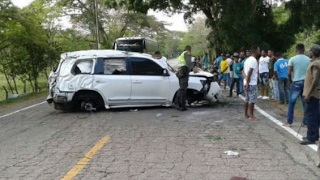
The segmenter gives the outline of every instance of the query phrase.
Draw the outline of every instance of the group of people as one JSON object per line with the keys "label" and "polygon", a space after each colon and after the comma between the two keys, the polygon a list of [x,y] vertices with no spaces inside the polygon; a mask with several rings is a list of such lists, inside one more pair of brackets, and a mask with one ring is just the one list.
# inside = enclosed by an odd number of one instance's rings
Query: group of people
{"label": "group of people", "polygon": [[197,56],[192,56],[191,59],[192,62],[194,67],[198,67],[204,69],[206,71],[208,70],[209,64],[209,60],[208,53],[206,53],[201,57],[202,56],[195,57]]}
{"label": "group of people", "polygon": [[[296,101],[300,96],[304,110],[303,125],[307,126],[307,136],[299,143],[303,145],[314,144],[319,138],[319,117],[320,112],[319,108],[320,90],[320,46],[316,45],[312,46],[309,57],[305,55],[305,48],[303,44],[296,45],[296,55],[288,60],[283,58],[282,54],[278,52],[274,53],[271,49],[267,52],[264,50],[260,51],[259,47],[253,45],[250,51],[238,53],[234,53],[233,56],[222,54],[216,60],[220,73],[219,84],[223,80],[225,90],[227,85],[230,87],[229,97],[232,97],[234,84],[237,88],[236,95],[244,93],[245,97],[245,102],[244,117],[253,120],[258,120],[254,115],[254,105],[259,98],[267,100],[269,97],[269,87],[271,90],[271,98],[279,101],[279,104],[288,104],[287,122],[282,125],[290,127],[293,122],[294,112],[294,108]],[[261,94],[258,97],[258,84],[259,82]]]}

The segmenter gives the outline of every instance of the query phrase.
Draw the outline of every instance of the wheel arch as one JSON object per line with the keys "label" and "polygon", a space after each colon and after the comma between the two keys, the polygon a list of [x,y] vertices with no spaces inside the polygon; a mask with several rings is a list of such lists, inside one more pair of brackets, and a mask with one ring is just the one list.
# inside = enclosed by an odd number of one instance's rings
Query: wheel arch
{"label": "wheel arch", "polygon": [[98,92],[94,90],[83,89],[76,92],[73,97],[72,101],[78,103],[82,101],[89,100],[90,100],[94,101],[98,109],[99,108],[105,107],[105,101],[102,95]]}

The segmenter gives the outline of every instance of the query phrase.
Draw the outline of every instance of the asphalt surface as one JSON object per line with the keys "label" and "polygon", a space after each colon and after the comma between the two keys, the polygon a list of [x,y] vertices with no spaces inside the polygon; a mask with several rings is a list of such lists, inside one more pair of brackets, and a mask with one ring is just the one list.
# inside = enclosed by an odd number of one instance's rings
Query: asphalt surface
{"label": "asphalt surface", "polygon": [[[188,179],[192,180],[205,179],[239,180],[245,178],[249,180],[258,179],[309,179],[320,179],[320,169],[315,166],[317,162],[317,153],[308,146],[299,145],[299,140],[266,117],[256,111],[256,116],[261,120],[253,121],[243,118],[243,102],[241,98],[228,98],[226,104],[220,104],[210,107],[194,107],[185,112],[181,112],[171,108],[154,107],[150,108],[107,110],[92,113],[80,112],[66,112],[54,110],[51,106],[43,102],[46,96],[36,99],[0,109],[0,179],[44,180],[59,179],[86,179],[147,180],[155,180]],[[271,116],[285,123],[286,108],[272,101],[264,101],[260,100],[257,105]],[[292,129],[298,131],[301,121],[301,117],[296,117]],[[236,156],[224,154],[229,150],[240,154]],[[302,127],[300,134],[305,135],[306,129]]]}

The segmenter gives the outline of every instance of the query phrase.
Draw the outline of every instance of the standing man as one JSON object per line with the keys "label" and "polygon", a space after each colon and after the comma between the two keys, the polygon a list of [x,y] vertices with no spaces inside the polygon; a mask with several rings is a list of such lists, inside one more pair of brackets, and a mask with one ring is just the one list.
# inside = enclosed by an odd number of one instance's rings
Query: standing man
{"label": "standing man", "polygon": [[202,59],[203,60],[204,70],[207,71],[208,69],[209,60],[208,59],[208,53],[205,53],[205,54]]}
{"label": "standing man", "polygon": [[269,66],[269,84],[272,94],[272,99],[277,100],[279,100],[279,94],[278,81],[275,79],[273,79],[274,71],[274,65],[277,60],[276,60],[274,56],[274,52],[271,50],[269,50],[268,53],[269,59],[270,57]]}
{"label": "standing man", "polygon": [[307,69],[306,77],[304,85],[303,93],[305,104],[306,102],[306,107],[304,113],[307,123],[307,134],[306,138],[302,138],[305,139],[299,143],[302,145],[314,144],[319,138],[319,117],[320,119],[319,113],[320,85],[320,46],[318,45],[313,45],[311,49],[312,59],[312,60]]}
{"label": "standing man", "polygon": [[220,74],[221,70],[220,64],[223,58],[221,57],[225,54],[221,53],[222,54],[218,57],[217,57],[216,61],[219,71]]}
{"label": "standing man", "polygon": [[167,60],[167,58],[163,56],[162,55],[160,52],[161,51],[156,51],[154,55],[155,58],[160,60],[160,63],[164,65],[166,69],[168,67]]}
{"label": "standing man", "polygon": [[244,63],[251,55],[251,51],[249,50],[247,50],[245,56],[244,60],[243,61],[243,65]]}
{"label": "standing man", "polygon": [[234,53],[233,57],[235,58],[233,60],[234,62],[232,66],[233,66],[233,76],[232,83],[230,88],[230,92],[228,97],[232,97],[232,93],[234,85],[236,84],[237,90],[236,92],[237,96],[238,97],[240,93],[240,76],[242,76],[242,73],[243,67],[242,63],[239,62],[239,55],[238,53]]}
{"label": "standing man", "polygon": [[174,104],[173,104],[175,108],[181,111],[183,111],[187,110],[186,105],[186,97],[188,85],[189,75],[190,69],[193,69],[194,73],[197,73],[196,68],[193,68],[193,65],[191,61],[191,46],[187,45],[185,48],[185,51],[179,56],[178,61],[179,68],[176,74],[179,80],[179,83],[180,87],[176,96]]}
{"label": "standing man", "polygon": [[280,96],[279,104],[283,104],[288,103],[289,91],[288,69],[288,60],[282,58],[282,54],[280,53],[276,53],[275,56],[276,62],[274,65],[274,74],[273,79],[277,79],[278,80],[279,92],[279,98]]}
{"label": "standing man", "polygon": [[[296,101],[300,96],[304,110],[305,108],[305,104],[304,99],[302,95],[303,93],[304,83],[308,66],[310,63],[310,58],[305,55],[304,56],[305,48],[303,44],[298,44],[296,47],[296,51],[297,55],[293,57],[289,60],[288,69],[288,77],[291,84],[289,96],[289,103],[287,117],[287,123],[283,124],[288,127],[290,127],[293,122],[294,114],[294,109]],[[306,121],[304,117],[303,122],[303,124],[306,125]]]}
{"label": "standing man", "polygon": [[257,97],[260,98],[267,100],[268,99],[269,99],[269,90],[267,85],[268,81],[269,68],[268,66],[270,58],[267,55],[266,51],[264,50],[262,50],[261,53],[262,56],[260,57],[259,62],[259,74],[261,89],[261,95]]}
{"label": "standing man", "polygon": [[[239,76],[240,80],[239,78],[240,86],[240,91],[239,89],[240,92],[238,93],[242,94],[244,91],[243,77],[242,74]],[[245,53],[244,52],[240,52],[239,59],[240,57],[239,62],[240,63],[241,63],[243,67],[244,63]]]}
{"label": "standing man", "polygon": [[[245,98],[244,113],[245,118],[249,118],[251,120],[258,120],[254,115],[254,104],[256,103],[257,99],[257,91],[258,71],[258,63],[256,58],[260,55],[259,54],[260,50],[258,46],[252,46],[251,51],[252,55],[246,60],[244,64],[244,68],[242,72],[244,79]],[[248,113],[248,108],[250,113],[249,115]]]}
{"label": "standing man", "polygon": [[220,64],[221,68],[221,78],[219,79],[224,80],[224,90],[226,90],[227,83],[229,74],[229,64],[226,58],[227,57],[223,55],[222,57],[223,59]]}
{"label": "standing man", "polygon": [[233,62],[230,55],[231,54],[226,54],[227,59],[228,63],[228,71],[227,80],[227,84],[230,88],[231,84],[231,71],[233,74],[232,63]]}

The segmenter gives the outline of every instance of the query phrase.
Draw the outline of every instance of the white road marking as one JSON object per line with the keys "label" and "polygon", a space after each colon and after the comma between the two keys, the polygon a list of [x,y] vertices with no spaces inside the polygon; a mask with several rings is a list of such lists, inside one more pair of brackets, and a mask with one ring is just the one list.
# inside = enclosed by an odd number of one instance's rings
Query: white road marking
{"label": "white road marking", "polygon": [[[289,127],[283,126],[283,123],[266,112],[256,105],[255,104],[255,109],[261,114],[268,118],[268,119],[272,121],[284,129],[295,137],[301,141],[303,136],[299,134],[291,128]],[[312,144],[308,145],[308,146],[315,151],[317,151],[318,147],[318,146],[314,144]],[[240,95],[239,97],[243,100],[245,101],[245,98],[244,97]]]}
{"label": "white road marking", "polygon": [[24,111],[29,109],[40,105],[46,103],[46,101],[43,102],[29,106],[21,109],[7,114],[0,116],[0,120],[1,119],[5,117],[7,117],[14,114]]}

